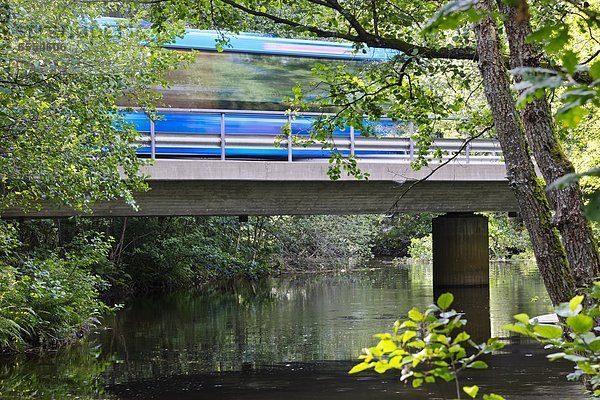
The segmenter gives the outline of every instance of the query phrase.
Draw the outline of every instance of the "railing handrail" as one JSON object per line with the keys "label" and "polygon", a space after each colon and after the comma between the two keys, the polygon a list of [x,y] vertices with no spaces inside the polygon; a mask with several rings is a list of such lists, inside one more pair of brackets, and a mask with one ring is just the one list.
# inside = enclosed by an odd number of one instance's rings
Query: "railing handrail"
{"label": "railing handrail", "polygon": [[[271,148],[287,147],[287,162],[293,162],[294,149],[301,153],[303,149],[317,150],[319,145],[294,146],[293,141],[294,134],[291,128],[295,121],[289,112],[281,111],[206,109],[166,108],[156,108],[157,113],[206,114],[218,116],[220,120],[220,127],[214,132],[198,134],[191,132],[156,132],[156,121],[145,114],[146,118],[149,122],[149,131],[140,131],[144,135],[149,136],[151,158],[156,158],[157,142],[167,143],[172,147],[190,150],[191,149],[202,150],[220,148],[220,160],[226,160],[227,149],[240,151],[249,150],[259,153]],[[415,142],[412,137],[387,135],[363,136],[356,137],[354,128],[349,126],[349,135],[335,137],[337,151],[343,151],[354,157],[359,153],[365,158],[390,158],[394,156],[401,159],[409,158],[412,162],[415,156]],[[502,152],[499,142],[489,139],[476,139],[465,144],[466,139],[454,138],[435,138],[431,144],[431,149],[440,149],[451,154],[459,151],[465,155],[459,157],[469,163],[471,157],[497,161],[502,159],[497,155]],[[228,115],[266,115],[284,117],[290,128],[286,137],[267,131],[273,127],[266,125],[267,132],[227,133],[227,119]],[[318,113],[305,113],[298,116],[312,117],[332,114]],[[406,121],[409,135],[414,133],[414,124],[410,121]],[[121,108],[141,112],[141,108]],[[141,138],[141,142],[148,143],[147,139]],[[274,145],[278,136],[279,146]],[[398,154],[388,154],[394,151]],[[228,142],[233,144],[228,147]],[[308,157],[304,154],[300,157]]]}

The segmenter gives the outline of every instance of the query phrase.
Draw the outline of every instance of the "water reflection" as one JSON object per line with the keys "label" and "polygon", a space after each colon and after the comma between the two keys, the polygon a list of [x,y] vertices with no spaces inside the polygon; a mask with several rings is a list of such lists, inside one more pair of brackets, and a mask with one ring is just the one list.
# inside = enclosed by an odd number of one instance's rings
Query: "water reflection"
{"label": "water reflection", "polygon": [[102,353],[95,343],[84,342],[70,347],[68,351],[61,351],[44,355],[36,354],[21,354],[14,358],[0,358],[0,398],[19,398],[64,399],[70,397],[75,397],[87,399],[105,398],[105,386],[103,374],[107,366],[114,362],[112,355]]}
{"label": "water reflection", "polygon": [[[94,340],[80,348],[99,345],[103,352],[96,357],[103,378],[101,382],[107,394],[90,384],[90,394],[77,392],[81,382],[73,382],[72,393],[87,398],[104,398],[108,396],[125,399],[196,399],[209,398],[230,399],[335,399],[350,399],[375,395],[379,398],[401,398],[428,399],[440,398],[444,387],[414,391],[401,385],[393,374],[349,377],[346,373],[361,348],[373,344],[372,333],[388,330],[395,319],[405,315],[412,306],[423,308],[433,301],[431,266],[427,265],[399,266],[379,263],[378,268],[336,274],[274,277],[259,284],[237,286],[227,292],[209,289],[141,298],[131,301],[126,309],[105,321],[107,329],[97,333]],[[471,330],[482,337],[492,335],[509,338],[500,326],[511,321],[513,313],[524,312],[534,315],[547,313],[551,309],[543,286],[534,266],[511,264],[494,264],[490,271],[491,282],[489,290],[478,288],[460,291],[453,288],[458,306],[467,313]],[[477,372],[471,379],[513,399],[552,398],[576,399],[581,397],[580,385],[565,382],[564,377],[571,366],[547,363],[539,346],[511,338],[515,344],[491,360],[494,370]],[[47,381],[61,371],[80,364],[85,369],[86,361],[66,361],[55,358],[43,362],[56,370],[34,372]],[[40,365],[24,360],[19,369],[4,367],[1,378],[8,375],[26,377]],[[89,382],[98,382],[98,371],[91,368]]]}

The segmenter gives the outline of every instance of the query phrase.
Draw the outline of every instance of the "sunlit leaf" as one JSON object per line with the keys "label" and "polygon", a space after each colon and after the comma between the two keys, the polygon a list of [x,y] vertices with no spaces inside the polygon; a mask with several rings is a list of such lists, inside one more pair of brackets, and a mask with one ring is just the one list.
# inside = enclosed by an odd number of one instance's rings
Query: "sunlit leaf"
{"label": "sunlit leaf", "polygon": [[415,388],[416,388],[420,387],[423,383],[423,379],[417,378],[419,379],[413,379],[412,383],[412,387]]}
{"label": "sunlit leaf", "polygon": [[477,369],[487,369],[488,367],[487,363],[483,362],[485,361],[477,360],[479,361],[475,361],[472,363],[467,365],[468,368]]}
{"label": "sunlit leaf", "polygon": [[513,318],[520,322],[524,324],[528,324],[530,319],[530,317],[526,314],[523,313],[515,315],[514,316]]}
{"label": "sunlit leaf", "polygon": [[463,386],[463,391],[472,398],[474,398],[477,396],[479,389],[480,388],[476,385],[472,385],[474,386]]}
{"label": "sunlit leaf", "polygon": [[360,372],[371,368],[376,364],[373,362],[369,363],[365,362],[364,362],[354,366],[348,373],[351,374],[359,373]]}
{"label": "sunlit leaf", "polygon": [[540,336],[547,339],[556,339],[561,337],[563,332],[561,328],[557,326],[553,325],[535,325],[533,328],[534,332]]}
{"label": "sunlit leaf", "polygon": [[418,322],[422,321],[424,317],[422,313],[417,309],[416,308],[412,308],[408,313],[408,317],[412,320],[416,322]]}

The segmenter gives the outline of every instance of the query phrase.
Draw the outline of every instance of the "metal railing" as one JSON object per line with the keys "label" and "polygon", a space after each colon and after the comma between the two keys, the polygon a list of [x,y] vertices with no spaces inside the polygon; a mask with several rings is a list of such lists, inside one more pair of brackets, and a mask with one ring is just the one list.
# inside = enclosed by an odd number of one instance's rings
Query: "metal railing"
{"label": "metal railing", "polygon": [[[224,160],[230,158],[241,159],[280,159],[288,161],[327,158],[331,155],[332,150],[324,150],[321,144],[299,144],[298,142],[308,138],[308,132],[305,128],[300,134],[294,132],[296,123],[306,128],[308,119],[324,115],[320,113],[303,113],[301,122],[284,112],[270,111],[226,110],[212,109],[157,109],[158,114],[203,115],[212,118],[212,127],[205,127],[197,132],[189,129],[170,129],[167,121],[154,121],[146,117],[149,122],[149,130],[138,129],[142,135],[137,144],[140,146],[139,153],[154,158],[158,156],[193,156],[217,158]],[[408,137],[394,136],[360,136],[352,127],[334,136],[334,151],[364,159],[399,160],[411,161],[417,158],[415,141],[410,137],[415,128],[412,122],[407,122],[404,127]],[[465,163],[487,163],[502,162],[502,152],[498,141],[486,139],[476,139],[465,144],[465,139],[435,139],[431,146],[428,156],[432,156],[437,151],[442,150],[442,159],[453,157],[458,161]],[[249,125],[252,121],[243,122],[244,116],[259,116],[269,118],[267,126]],[[287,137],[282,136],[281,132],[286,123],[289,124]],[[233,122],[235,129],[230,128]]]}

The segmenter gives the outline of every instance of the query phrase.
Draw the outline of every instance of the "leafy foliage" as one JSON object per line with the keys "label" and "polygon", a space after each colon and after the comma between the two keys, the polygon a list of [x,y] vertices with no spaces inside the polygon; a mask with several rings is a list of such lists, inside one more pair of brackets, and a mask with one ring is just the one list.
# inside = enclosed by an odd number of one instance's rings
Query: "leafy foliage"
{"label": "leafy foliage", "polygon": [[105,286],[105,282],[97,275],[90,273],[90,268],[99,261],[107,257],[108,243],[89,240],[83,252],[77,251],[70,252],[61,257],[55,252],[41,259],[33,257],[27,258],[16,263],[12,260],[0,259],[0,350],[22,350],[32,346],[56,347],[75,339],[92,326],[98,323],[98,319],[103,312],[108,309],[99,298],[99,293]]}
{"label": "leafy foliage", "polygon": [[[490,259],[503,260],[514,258],[533,258],[533,250],[526,230],[521,221],[516,218],[511,218],[505,213],[483,213],[488,219]],[[412,259],[421,260],[432,260],[432,237],[430,233],[429,235],[412,237],[408,248],[408,254]]]}
{"label": "leafy foliage", "polygon": [[412,239],[424,237],[431,232],[431,220],[434,215],[427,213],[421,213],[419,214],[399,214],[395,215],[391,218],[381,217],[378,223],[378,230],[375,235],[373,249],[374,255],[379,256],[407,257]]}
{"label": "leafy foliage", "polygon": [[545,345],[546,348],[553,349],[560,351],[547,355],[548,359],[552,361],[560,359],[564,359],[575,363],[575,371],[566,376],[570,380],[579,380],[586,375],[594,395],[600,395],[600,338],[595,327],[595,321],[600,315],[600,282],[595,282],[587,294],[574,296],[569,302],[562,303],[555,308],[556,314],[564,320],[556,324],[549,324],[541,323],[535,318],[531,320],[527,314],[521,314],[515,315],[516,323],[505,325],[503,329],[530,337]]}
{"label": "leafy foliage", "polygon": [[[125,123],[117,108],[120,99],[129,98],[134,103],[151,108],[156,99],[150,87],[164,82],[162,75],[184,58],[178,53],[162,49],[160,44],[170,40],[178,30],[166,26],[165,33],[157,35],[147,29],[137,29],[146,11],[107,2],[33,1],[14,0],[3,5],[0,26],[0,153],[0,209],[13,206],[25,209],[38,208],[41,204],[64,205],[88,212],[92,203],[98,200],[122,198],[133,205],[132,191],[146,189],[139,168],[141,161],[136,157],[133,143],[138,135],[134,127]],[[110,27],[98,25],[97,17],[118,11],[129,14],[132,18]]]}
{"label": "leafy foliage", "polygon": [[[482,355],[491,353],[502,348],[503,344],[496,339],[490,339],[485,343],[476,344],[464,329],[467,322],[462,314],[450,308],[454,300],[452,293],[444,293],[438,297],[436,304],[432,304],[423,312],[415,308],[408,311],[408,319],[395,322],[392,333],[375,334],[379,341],[374,347],[363,349],[362,362],[354,366],[348,373],[352,374],[371,369],[380,374],[390,370],[401,370],[401,381],[410,382],[413,388],[417,388],[427,383],[434,383],[438,381],[455,382],[457,389],[457,398],[461,398],[459,375],[464,369],[484,369],[488,367],[487,363],[479,359]],[[462,391],[472,398],[476,398],[479,393],[479,386],[462,386]],[[501,396],[494,394],[485,394],[482,398],[501,400]]]}

